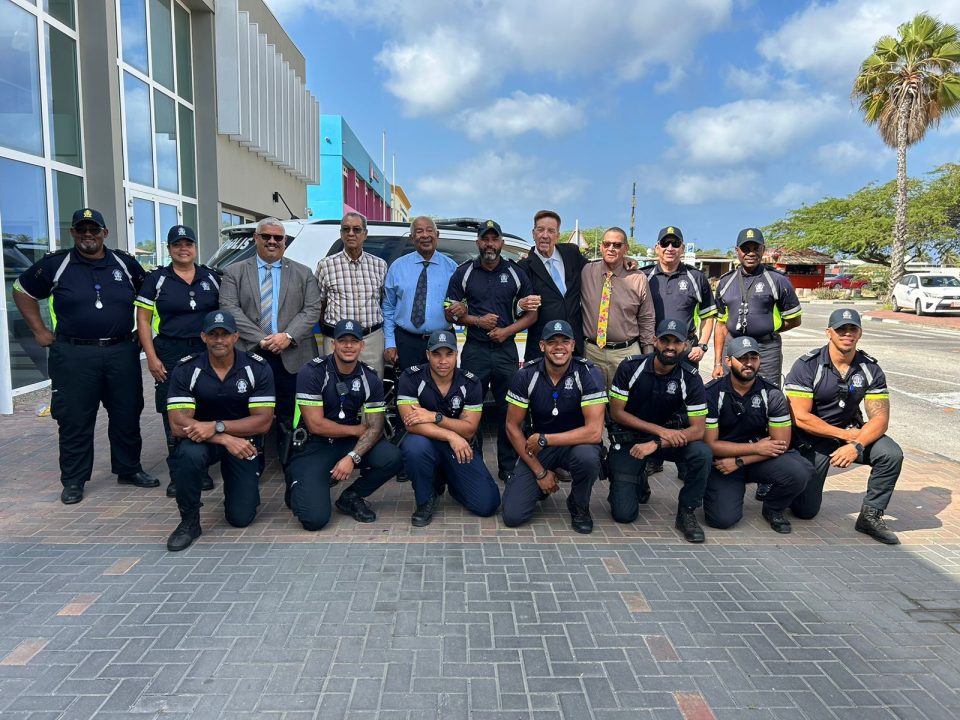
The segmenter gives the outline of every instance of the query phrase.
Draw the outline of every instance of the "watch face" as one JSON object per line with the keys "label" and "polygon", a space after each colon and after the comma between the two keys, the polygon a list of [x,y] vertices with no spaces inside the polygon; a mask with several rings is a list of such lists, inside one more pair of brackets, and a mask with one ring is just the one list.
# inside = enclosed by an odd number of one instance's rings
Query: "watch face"
{"label": "watch face", "polygon": [[225,426],[223,422],[218,420],[215,424],[215,430],[217,433],[221,433],[225,432]]}

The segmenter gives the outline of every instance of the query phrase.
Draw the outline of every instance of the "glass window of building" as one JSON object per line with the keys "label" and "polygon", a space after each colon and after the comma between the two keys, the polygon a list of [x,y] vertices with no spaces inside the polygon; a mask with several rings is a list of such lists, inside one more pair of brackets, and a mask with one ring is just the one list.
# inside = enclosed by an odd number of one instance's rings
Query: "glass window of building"
{"label": "glass window of building", "polygon": [[198,215],[197,206],[194,204],[186,202],[182,204],[182,224],[183,224],[197,231]]}
{"label": "glass window of building", "polygon": [[172,20],[170,0],[150,0],[150,10],[149,17],[152,70],[151,74],[154,80],[171,90],[174,90],[174,75],[172,29]]}
{"label": "glass window of building", "polygon": [[157,174],[157,185],[160,189],[175,193],[179,191],[178,175],[176,115],[175,101],[167,95],[155,90],[154,95],[155,120],[154,133],[156,152]]}
{"label": "glass window of building", "polygon": [[182,6],[175,4],[174,9],[175,37],[177,92],[181,97],[188,101],[193,102],[192,63],[192,48],[190,30],[190,16]]}
{"label": "glass window of building", "polygon": [[180,147],[181,189],[183,195],[195,198],[197,194],[196,187],[195,144],[193,117],[193,112],[181,103],[178,107],[179,115]]}
{"label": "glass window of building", "polygon": [[[0,157],[0,218],[2,233],[10,358],[13,387],[21,387],[48,379],[46,350],[37,344],[31,331],[12,300],[12,285],[18,276],[46,253],[50,246],[44,174],[43,167]],[[49,326],[49,316],[46,303],[40,302],[41,315]]]}
{"label": "glass window of building", "polygon": [[79,167],[82,159],[79,104],[78,71],[75,40],[49,25],[46,25],[46,61],[48,121],[50,129],[51,154],[54,160]]}
{"label": "glass window of building", "polygon": [[120,19],[122,43],[122,58],[124,62],[146,74],[149,70],[147,51],[147,25],[145,0],[120,0]]}
{"label": "glass window of building", "polygon": [[74,0],[44,0],[44,8],[52,17],[71,28],[75,28],[74,4]]}
{"label": "glass window of building", "polygon": [[128,73],[124,73],[124,103],[126,146],[129,180],[148,186],[153,186],[153,154],[151,130],[150,92],[147,84]]}
{"label": "glass window of building", "polygon": [[31,13],[7,0],[0,0],[0,145],[35,155],[43,155],[43,148],[37,27],[37,19]]}
{"label": "glass window of building", "polygon": [[73,212],[77,209],[85,206],[83,184],[83,180],[80,176],[58,171],[52,171],[52,181],[56,245],[57,249],[65,249],[73,246],[73,240],[69,230],[71,226]]}

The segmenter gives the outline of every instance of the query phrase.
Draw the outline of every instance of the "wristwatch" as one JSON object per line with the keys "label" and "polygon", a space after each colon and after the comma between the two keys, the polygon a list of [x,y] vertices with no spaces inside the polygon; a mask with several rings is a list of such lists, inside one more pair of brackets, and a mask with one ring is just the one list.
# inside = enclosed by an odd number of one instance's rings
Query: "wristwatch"
{"label": "wristwatch", "polygon": [[708,344],[704,343],[701,343],[697,345],[702,351],[706,352],[708,349]]}
{"label": "wristwatch", "polygon": [[654,440],[656,447],[657,451],[661,450],[662,448],[662,440],[659,436],[654,438]]}
{"label": "wristwatch", "polygon": [[362,456],[354,451],[350,451],[347,455],[351,458],[351,459],[356,467],[362,462]]}
{"label": "wristwatch", "polygon": [[735,460],[735,464],[738,468],[742,468],[746,465],[745,464],[742,458],[742,457],[736,457]]}
{"label": "wristwatch", "polygon": [[444,417],[444,415],[440,412],[436,412],[435,416],[434,421],[435,424],[440,425]]}
{"label": "wristwatch", "polygon": [[545,448],[548,446],[548,442],[544,433],[539,433],[538,444],[541,448]]}
{"label": "wristwatch", "polygon": [[856,441],[852,441],[848,444],[853,444],[855,448],[857,451],[858,455],[862,455],[864,448],[862,444]]}
{"label": "wristwatch", "polygon": [[291,347],[296,347],[297,343],[293,336],[290,333],[286,332],[283,334],[288,338]]}
{"label": "wristwatch", "polygon": [[215,434],[221,434],[225,432],[225,424],[221,421],[215,421]]}

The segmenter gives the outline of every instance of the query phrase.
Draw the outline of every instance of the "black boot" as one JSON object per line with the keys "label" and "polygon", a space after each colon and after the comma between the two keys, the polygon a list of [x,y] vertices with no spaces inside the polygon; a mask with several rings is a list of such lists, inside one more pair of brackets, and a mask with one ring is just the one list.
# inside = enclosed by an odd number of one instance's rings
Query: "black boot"
{"label": "black boot", "polygon": [[201,489],[203,491],[208,491],[214,489],[214,482],[212,478],[208,473],[204,478],[202,482]]}
{"label": "black boot", "polygon": [[687,508],[679,507],[677,513],[675,527],[683,533],[684,537],[688,542],[695,543],[701,543],[705,541],[705,535],[695,515],[695,508]]}
{"label": "black boot", "polygon": [[417,506],[411,517],[411,524],[416,527],[424,527],[430,524],[432,521],[435,508],[436,498],[432,497],[427,501]]}
{"label": "black boot", "polygon": [[885,523],[882,510],[864,504],[855,524],[855,530],[862,533],[869,535],[878,541],[885,544],[892,545],[900,544],[897,535],[888,529]]}
{"label": "black boot", "polygon": [[165,492],[166,496],[170,498],[176,498],[176,485],[172,479],[168,485]]}
{"label": "black boot", "polygon": [[593,527],[593,521],[588,507],[583,507],[576,502],[571,494],[567,498],[567,506],[571,516],[571,526],[573,530],[581,534],[588,534],[592,533]]}
{"label": "black boot", "polygon": [[176,552],[184,550],[190,546],[194,540],[202,534],[199,518],[199,508],[187,511],[181,510],[181,522],[169,537],[167,543],[167,549],[172,552]]}

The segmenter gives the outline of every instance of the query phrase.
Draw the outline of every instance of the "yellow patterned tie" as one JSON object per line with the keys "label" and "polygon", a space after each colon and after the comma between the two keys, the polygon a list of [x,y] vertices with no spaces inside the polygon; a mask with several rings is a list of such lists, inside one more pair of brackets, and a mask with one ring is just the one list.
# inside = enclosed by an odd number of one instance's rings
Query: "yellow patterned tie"
{"label": "yellow patterned tie", "polygon": [[601,294],[598,319],[597,340],[598,347],[604,348],[607,342],[607,329],[611,292],[611,282],[612,272],[608,271],[604,273],[604,281]]}

